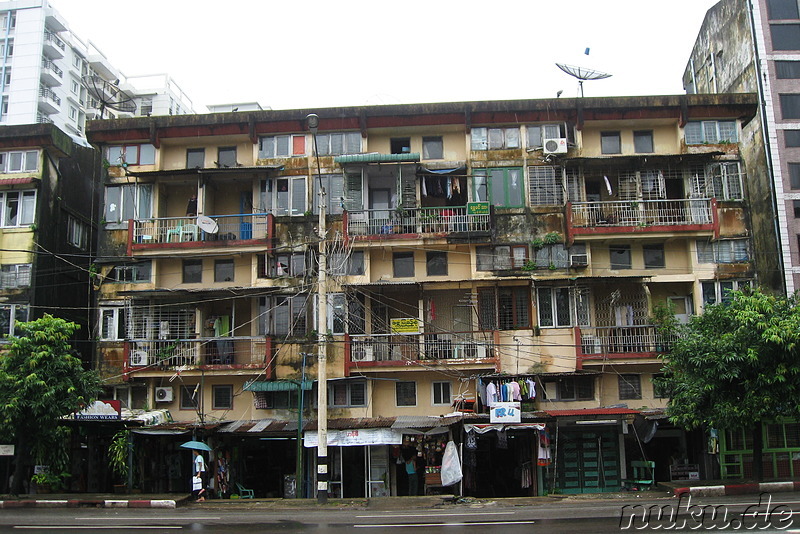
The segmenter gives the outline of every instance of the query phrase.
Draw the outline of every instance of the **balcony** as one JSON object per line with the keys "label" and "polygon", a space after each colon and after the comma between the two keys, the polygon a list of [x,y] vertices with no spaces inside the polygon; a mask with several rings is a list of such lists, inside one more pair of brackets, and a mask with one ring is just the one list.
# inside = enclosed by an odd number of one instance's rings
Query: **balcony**
{"label": "balcony", "polygon": [[651,232],[701,231],[713,230],[717,225],[716,200],[705,198],[693,199],[641,200],[623,201],[574,202],[567,205],[567,213],[569,220],[569,231],[573,235],[609,234]]}
{"label": "balcony", "polygon": [[455,207],[412,208],[388,210],[384,209],[349,211],[345,213],[345,224],[347,237],[354,239],[368,239],[415,235],[444,235],[458,233],[489,233],[491,229],[491,213],[471,213],[467,206]]}
{"label": "balcony", "polygon": [[61,99],[55,92],[48,88],[41,86],[39,92],[39,97],[38,106],[41,111],[45,113],[57,113],[60,109],[61,103]]}
{"label": "balcony", "polygon": [[195,217],[178,217],[129,220],[129,243],[131,250],[215,247],[240,245],[244,242],[263,241],[268,240],[272,217],[268,214],[237,214],[233,215],[209,216],[218,226],[217,232],[211,233],[200,228]]}
{"label": "balcony", "polygon": [[656,358],[659,353],[663,353],[668,348],[669,342],[659,335],[655,325],[636,325],[634,326],[604,327],[582,327],[578,329],[579,346],[578,353],[579,358],[586,360],[591,360],[643,358]]}
{"label": "balcony", "polygon": [[201,338],[165,340],[133,340],[126,343],[128,367],[133,371],[146,371],[169,370],[193,368],[214,370],[237,369],[260,369],[266,365],[267,340],[263,337],[238,337]]}
{"label": "balcony", "polygon": [[476,366],[497,368],[498,362],[493,339],[493,332],[449,332],[434,334],[370,334],[349,336],[346,346],[346,374],[352,369],[363,371],[367,368],[379,368],[373,370],[386,370],[386,368],[402,368],[414,365]]}
{"label": "balcony", "polygon": [[43,51],[48,58],[53,59],[60,59],[64,57],[66,46],[64,42],[52,32],[46,31],[44,32]]}
{"label": "balcony", "polygon": [[41,82],[48,86],[58,86],[62,85],[63,71],[52,61],[45,58],[42,58]]}

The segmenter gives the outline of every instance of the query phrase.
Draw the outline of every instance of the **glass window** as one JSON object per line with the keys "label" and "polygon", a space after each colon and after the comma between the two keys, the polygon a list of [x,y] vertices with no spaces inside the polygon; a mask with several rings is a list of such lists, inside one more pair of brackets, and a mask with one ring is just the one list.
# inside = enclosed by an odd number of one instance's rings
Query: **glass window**
{"label": "glass window", "polygon": [[331,133],[317,134],[316,138],[317,148],[321,156],[329,155],[358,154],[361,150],[361,134],[358,132],[335,132]]}
{"label": "glass window", "polygon": [[606,154],[617,154],[621,153],[621,147],[620,132],[616,131],[612,132],[601,132],[601,153]]}
{"label": "glass window", "polygon": [[124,327],[125,323],[123,319],[123,308],[119,306],[113,307],[100,307],[100,340],[121,340],[125,339]]}
{"label": "glass window", "polygon": [[567,287],[553,288],[537,288],[539,323],[539,327],[555,327],[559,328],[572,326],[572,300]]}
{"label": "glass window", "polygon": [[800,24],[770,24],[770,32],[772,40],[773,50],[800,50]]}
{"label": "glass window", "polygon": [[359,381],[333,381],[329,384],[328,405],[335,407],[362,406],[366,406],[366,383]]}
{"label": "glass window", "polygon": [[800,147],[800,130],[784,130],[785,142],[785,147]]}
{"label": "glass window", "polygon": [[794,217],[796,218],[800,218],[800,200],[793,200]]}
{"label": "glass window", "polygon": [[392,154],[406,154],[411,152],[410,141],[410,137],[405,137],[401,138],[390,138],[390,150]]}
{"label": "glass window", "polygon": [[788,163],[790,179],[790,185],[791,189],[795,190],[800,189],[800,163]]}
{"label": "glass window", "polygon": [[722,142],[738,142],[738,136],[737,127],[735,121],[700,121],[688,122],[684,129],[685,141],[687,145],[708,143],[715,144]]}
{"label": "glass window", "polygon": [[799,19],[800,15],[798,12],[798,5],[797,0],[768,0],[767,3],[768,15],[770,20]]}
{"label": "glass window", "polygon": [[393,253],[394,278],[413,277],[414,275],[414,256],[412,252]]}
{"label": "glass window", "polygon": [[329,274],[342,276],[347,275],[355,276],[364,274],[365,270],[364,263],[364,251],[355,251],[348,254],[344,253],[331,253],[329,263]]}
{"label": "glass window", "polygon": [[636,153],[654,153],[653,135],[653,131],[650,130],[633,131],[634,139],[634,149]]}
{"label": "glass window", "polygon": [[448,273],[447,252],[441,251],[428,251],[426,254],[426,260],[427,276],[446,276]]}
{"label": "glass window", "polygon": [[627,400],[642,399],[640,375],[636,374],[621,374],[618,376],[619,396],[619,400]]}
{"label": "glass window", "polygon": [[489,202],[499,207],[523,207],[523,183],[522,168],[493,168],[491,169],[474,169],[473,174],[473,198],[479,202]]}
{"label": "glass window", "polygon": [[125,223],[130,219],[146,219],[151,217],[152,195],[152,184],[129,184],[131,185],[113,186],[106,186],[106,199],[104,217],[106,223]]}
{"label": "glass window", "polygon": [[564,191],[561,167],[557,166],[545,166],[537,165],[529,167],[529,198],[531,205],[562,205],[564,202]]}
{"label": "glass window", "polygon": [[664,244],[652,244],[650,245],[643,245],[643,256],[645,268],[665,268],[665,261]]}
{"label": "glass window", "polygon": [[433,388],[432,393],[432,405],[451,405],[451,382],[433,382],[432,385]]}
{"label": "glass window", "polygon": [[205,168],[205,150],[202,148],[197,148],[195,149],[187,149],[187,153],[186,166],[187,169],[198,168]]}
{"label": "glass window", "polygon": [[[275,215],[284,215],[301,216],[305,214],[306,198],[306,177],[293,177],[291,178],[272,178],[261,181],[260,202],[260,209],[267,213],[271,213]],[[335,206],[329,199],[328,201],[331,206]]]}
{"label": "glass window", "polygon": [[218,152],[217,167],[236,167],[238,164],[237,160],[236,147],[219,147]]}
{"label": "glass window", "polygon": [[631,269],[632,265],[631,260],[631,249],[630,245],[609,245],[610,263],[610,269]]}
{"label": "glass window", "polygon": [[185,410],[195,410],[198,408],[201,396],[200,386],[199,384],[195,386],[190,386],[184,385],[180,386],[180,409]]}
{"label": "glass window", "polygon": [[221,260],[215,260],[214,282],[230,282],[234,280],[234,261],[231,259],[225,259]]}
{"label": "glass window", "polygon": [[36,203],[36,191],[26,191],[22,192],[16,191],[10,192],[0,193],[0,199],[2,212],[2,226],[7,227],[16,227],[29,225],[33,223],[35,219]]}
{"label": "glass window", "polygon": [[202,283],[202,260],[183,260],[183,283]]}
{"label": "glass window", "polygon": [[422,159],[426,160],[435,159],[443,159],[443,138],[440,136],[435,136],[427,137],[428,136],[422,138],[423,152]]}
{"label": "glass window", "polygon": [[212,395],[213,399],[212,404],[212,409],[218,410],[221,409],[233,409],[233,385],[214,385],[212,388]]}
{"label": "glass window", "polygon": [[781,113],[783,119],[796,119],[800,118],[800,94],[780,94],[780,101]]}
{"label": "glass window", "polygon": [[79,220],[70,214],[67,221],[67,242],[73,246],[82,250],[86,250],[88,246],[89,232],[89,225],[84,222]]}
{"label": "glass window", "polygon": [[8,264],[0,266],[0,289],[11,289],[31,286],[30,285],[32,264]]}
{"label": "glass window", "polygon": [[800,61],[775,61],[775,65],[776,77],[779,79],[796,79],[800,78]]}
{"label": "glass window", "polygon": [[110,277],[112,281],[117,282],[137,283],[150,282],[151,274],[151,261],[144,261],[133,264],[128,264],[115,266],[112,271]]}
{"label": "glass window", "polygon": [[[345,179],[343,174],[325,174],[320,177],[316,175],[312,178],[313,188],[313,196],[311,206],[313,214],[319,214],[319,184],[321,180],[326,193],[325,198],[326,214],[331,215],[343,214],[343,199],[345,196]],[[305,195],[304,189],[294,196]]]}
{"label": "glass window", "polygon": [[490,128],[480,127],[471,129],[471,149],[476,151],[481,150],[490,150],[520,148],[520,131],[518,127],[510,128]]}
{"label": "glass window", "polygon": [[[259,149],[258,158],[267,158],[297,156],[302,156],[306,154],[305,144],[306,134],[297,134],[293,135],[266,136],[259,139]],[[322,147],[320,147],[320,154],[322,154]]]}
{"label": "glass window", "polygon": [[407,406],[416,406],[416,382],[412,381],[400,381],[396,383],[396,404],[398,407]]}

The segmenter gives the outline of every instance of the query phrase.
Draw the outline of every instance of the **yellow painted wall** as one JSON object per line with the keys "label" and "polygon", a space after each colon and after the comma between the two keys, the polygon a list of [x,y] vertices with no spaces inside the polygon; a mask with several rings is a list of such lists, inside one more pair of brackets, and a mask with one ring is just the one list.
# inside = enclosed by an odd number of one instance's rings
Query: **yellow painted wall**
{"label": "yellow painted wall", "polygon": [[467,155],[465,139],[465,134],[464,130],[453,131],[452,128],[444,130],[440,127],[432,127],[429,133],[420,133],[424,128],[416,127],[407,133],[402,128],[394,129],[390,132],[375,134],[371,133],[369,137],[369,152],[376,152],[384,154],[391,154],[391,138],[410,137],[411,153],[419,153],[422,157],[422,137],[427,136],[443,136],[443,160],[452,161],[464,161]]}
{"label": "yellow painted wall", "polygon": [[581,140],[581,157],[588,157],[607,156],[601,152],[601,132],[610,131],[620,131],[621,155],[635,154],[633,132],[640,130],[653,130],[654,154],[663,153],[674,154],[680,152],[680,141],[682,137],[682,131],[676,128],[676,123],[658,125],[654,125],[649,121],[636,124],[626,120],[624,123],[608,121],[601,124],[586,123],[584,127],[580,132]]}
{"label": "yellow painted wall", "polygon": [[[373,380],[373,395],[372,400],[374,404],[373,412],[375,416],[418,415],[431,415],[438,416],[452,412],[452,407],[448,405],[432,405],[432,382],[437,381],[450,382],[451,394],[459,394],[459,381],[451,376],[441,373],[420,371],[418,372],[400,372],[383,375],[393,380]],[[416,382],[417,398],[416,406],[410,407],[398,407],[396,403],[396,380]],[[466,383],[462,392],[466,394],[467,398],[475,398],[474,386]]]}

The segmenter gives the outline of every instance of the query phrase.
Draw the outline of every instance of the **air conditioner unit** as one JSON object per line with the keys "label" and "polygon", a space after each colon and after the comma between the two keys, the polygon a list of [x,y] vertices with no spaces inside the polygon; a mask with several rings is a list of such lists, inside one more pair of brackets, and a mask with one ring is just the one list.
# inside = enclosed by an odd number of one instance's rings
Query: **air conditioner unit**
{"label": "air conditioner unit", "polygon": [[146,351],[142,350],[135,350],[130,353],[130,365],[139,367],[148,365],[148,355]]}
{"label": "air conditioner unit", "polygon": [[156,387],[155,392],[156,402],[173,402],[173,391],[172,387]]}
{"label": "air conditioner unit", "polygon": [[592,335],[583,335],[581,338],[581,346],[583,354],[600,354],[602,350],[601,351],[601,346],[600,339]]}
{"label": "air conditioner unit", "polygon": [[546,154],[562,154],[567,153],[568,150],[567,139],[563,138],[554,138],[550,139],[545,139],[543,145],[543,152]]}
{"label": "air conditioner unit", "polygon": [[374,361],[374,351],[373,346],[369,345],[364,345],[353,349],[352,354],[352,361]]}
{"label": "air conditioner unit", "polygon": [[588,254],[572,254],[570,257],[570,267],[588,267]]}

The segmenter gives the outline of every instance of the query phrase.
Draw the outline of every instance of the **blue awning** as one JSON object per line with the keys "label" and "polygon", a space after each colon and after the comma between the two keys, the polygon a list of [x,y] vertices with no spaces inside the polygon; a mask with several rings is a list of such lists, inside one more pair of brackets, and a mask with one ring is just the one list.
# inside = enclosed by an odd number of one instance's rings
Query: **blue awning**
{"label": "blue awning", "polygon": [[392,154],[370,153],[368,154],[344,155],[335,157],[334,162],[339,164],[356,163],[389,163],[396,162],[400,163],[407,162],[420,162],[420,153],[414,153]]}

